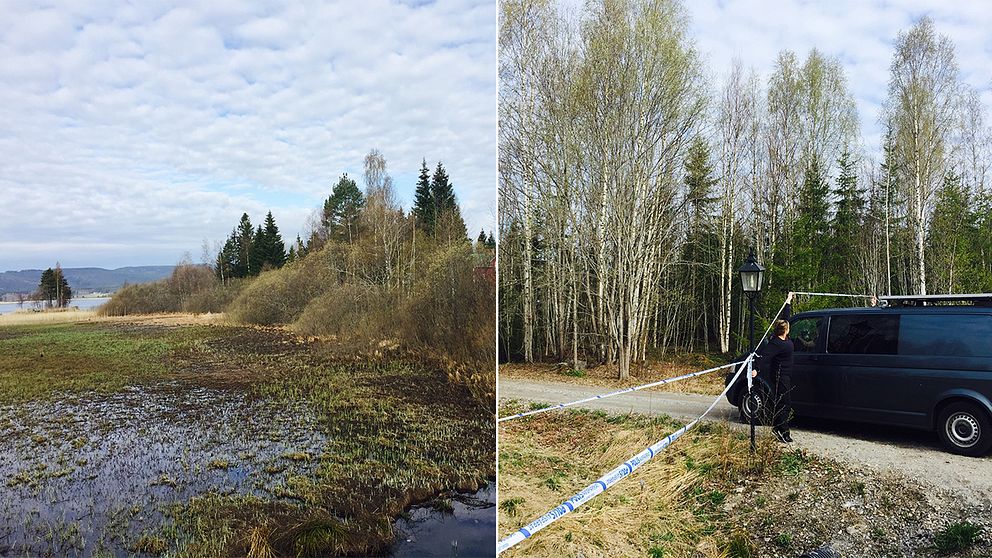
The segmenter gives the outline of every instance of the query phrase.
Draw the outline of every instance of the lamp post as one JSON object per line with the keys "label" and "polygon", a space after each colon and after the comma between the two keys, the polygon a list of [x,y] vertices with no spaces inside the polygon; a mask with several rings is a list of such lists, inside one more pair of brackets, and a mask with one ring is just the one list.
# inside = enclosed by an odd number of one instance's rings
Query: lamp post
{"label": "lamp post", "polygon": [[[755,350],[754,330],[755,300],[761,290],[763,283],[763,276],[765,269],[758,263],[752,250],[749,254],[747,259],[739,270],[743,292],[748,299],[749,311],[749,354]],[[755,424],[757,409],[756,401],[752,395],[753,381],[749,374],[748,381],[749,390],[748,395],[748,403],[751,407],[749,415],[750,423],[750,436],[752,453],[756,450],[755,435]]]}

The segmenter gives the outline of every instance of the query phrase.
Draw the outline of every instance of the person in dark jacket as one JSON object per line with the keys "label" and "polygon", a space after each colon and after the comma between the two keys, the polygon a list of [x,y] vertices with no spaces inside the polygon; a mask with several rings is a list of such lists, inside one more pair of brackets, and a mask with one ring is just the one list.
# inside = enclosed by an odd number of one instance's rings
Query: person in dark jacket
{"label": "person in dark jacket", "polygon": [[773,431],[778,439],[783,442],[792,442],[790,424],[793,411],[791,401],[791,378],[794,348],[792,340],[788,338],[790,326],[792,292],[788,296],[780,319],[774,323],[771,336],[757,351],[758,358],[757,369],[751,373],[755,377],[760,369],[772,386],[771,402],[774,410]]}

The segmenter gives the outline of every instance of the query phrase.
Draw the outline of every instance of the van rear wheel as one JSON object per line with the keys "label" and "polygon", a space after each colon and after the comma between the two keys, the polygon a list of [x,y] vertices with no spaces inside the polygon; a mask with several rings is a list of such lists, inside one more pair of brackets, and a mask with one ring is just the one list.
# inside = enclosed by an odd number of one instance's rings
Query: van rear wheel
{"label": "van rear wheel", "polygon": [[982,456],[992,448],[992,420],[985,411],[976,404],[964,402],[957,402],[949,405],[941,411],[938,423],[938,433],[944,445],[950,452],[973,457]]}
{"label": "van rear wheel", "polygon": [[745,386],[742,392],[739,407],[739,418],[741,423],[745,424],[749,424],[752,413],[754,413],[756,418],[755,423],[759,425],[769,424],[771,416],[770,403],[771,398],[770,393],[764,383],[755,380],[753,387],[753,391],[749,394]]}

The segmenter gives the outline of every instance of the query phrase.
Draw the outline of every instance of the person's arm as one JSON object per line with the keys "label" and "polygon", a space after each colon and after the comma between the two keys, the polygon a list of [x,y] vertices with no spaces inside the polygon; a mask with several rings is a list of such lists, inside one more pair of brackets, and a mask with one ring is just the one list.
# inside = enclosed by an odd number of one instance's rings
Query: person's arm
{"label": "person's arm", "polygon": [[791,318],[792,310],[791,306],[791,302],[794,296],[794,292],[789,292],[782,312],[779,319],[788,320]]}

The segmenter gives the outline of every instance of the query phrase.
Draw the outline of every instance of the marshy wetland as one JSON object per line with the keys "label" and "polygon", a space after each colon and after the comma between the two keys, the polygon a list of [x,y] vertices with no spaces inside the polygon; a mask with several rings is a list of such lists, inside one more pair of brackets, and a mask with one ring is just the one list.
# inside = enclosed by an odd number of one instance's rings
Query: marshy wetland
{"label": "marshy wetland", "polygon": [[[403,554],[423,543],[442,553],[446,543],[431,542],[430,518],[436,516],[469,539],[494,526],[495,512],[491,483],[495,470],[495,436],[492,409],[439,369],[402,352],[381,347],[360,352],[331,340],[299,337],[284,329],[148,319],[102,319],[75,323],[0,324],[0,555],[77,556],[242,556]],[[464,555],[455,544],[447,554]]]}

